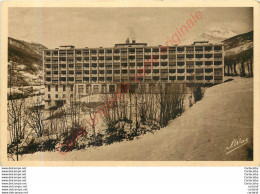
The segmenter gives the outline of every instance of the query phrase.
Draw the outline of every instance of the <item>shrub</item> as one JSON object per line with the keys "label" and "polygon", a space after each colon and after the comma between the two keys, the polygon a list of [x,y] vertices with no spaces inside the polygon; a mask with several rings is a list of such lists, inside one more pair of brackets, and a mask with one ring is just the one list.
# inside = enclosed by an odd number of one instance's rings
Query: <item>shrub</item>
{"label": "shrub", "polygon": [[203,95],[203,92],[200,85],[198,85],[195,87],[195,91],[193,91],[195,102],[196,102],[202,99]]}

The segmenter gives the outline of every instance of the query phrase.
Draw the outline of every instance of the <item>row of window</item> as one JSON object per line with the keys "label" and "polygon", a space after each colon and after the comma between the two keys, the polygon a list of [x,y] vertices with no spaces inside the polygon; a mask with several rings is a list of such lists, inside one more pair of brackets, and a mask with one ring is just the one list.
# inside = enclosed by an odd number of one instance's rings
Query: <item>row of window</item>
{"label": "row of window", "polygon": [[216,51],[220,51],[222,50],[222,46],[187,46],[183,47],[171,47],[165,48],[167,47],[143,48],[131,48],[111,49],[81,49],[57,50],[52,50],[54,51],[47,50],[45,51],[45,55],[72,55],[77,54],[75,55],[88,54],[115,54],[126,53],[130,53],[135,54],[133,53],[153,52],[167,52],[167,51],[171,52],[180,51],[178,52],[187,51],[210,51],[214,50]]}
{"label": "row of window", "polygon": [[80,64],[75,66],[74,64],[67,64],[69,65],[62,64],[58,65],[60,66],[53,64],[49,64],[45,65],[45,68],[50,69],[50,68],[54,69],[58,69],[59,67],[64,69],[69,68],[74,69],[82,69],[82,67],[87,68],[91,68],[89,67],[95,68],[99,67],[100,68],[105,68],[103,67],[110,68],[118,68],[123,67],[121,68],[134,67],[140,67],[140,68],[144,66],[148,67],[153,66],[153,67],[164,66],[175,66],[194,65],[194,64],[198,66],[203,65],[212,65],[214,62],[214,65],[221,65],[223,64],[222,61],[183,61],[179,61],[177,62],[169,62],[171,63],[166,62],[162,62],[158,63],[159,62],[149,63],[126,63],[111,64],[107,64],[101,63],[103,64],[94,63],[90,64],[88,63],[81,65]]}
{"label": "row of window", "polygon": [[[156,75],[154,76],[136,77],[122,77],[120,80],[120,77],[116,78],[113,79],[114,81],[115,82],[128,81],[137,82],[134,80],[144,81],[148,81],[155,80],[153,81],[166,80],[176,80],[176,76],[169,76],[165,75],[157,76]],[[90,82],[104,82],[105,80],[109,82],[113,82],[112,81],[112,77],[108,77],[105,79],[102,77],[98,78],[94,77],[90,78],[84,78],[80,80],[75,80],[74,82],[74,78],[70,80],[68,80],[70,84],[75,82],[77,83]],[[180,80],[185,80],[185,77],[190,78],[188,77],[193,77],[198,76],[202,78],[208,76],[205,74],[199,74],[195,75],[186,76],[184,75],[182,76],[180,75],[179,77],[183,77],[183,79],[177,79]],[[222,73],[217,73],[213,76],[216,77],[221,76],[222,78]],[[58,84],[59,82],[58,80],[54,80],[53,79],[52,84]],[[67,83],[66,80],[60,80],[60,83]],[[51,80],[48,80],[47,83],[51,82]],[[211,76],[213,77],[212,73]]]}
{"label": "row of window", "polygon": [[76,57],[75,60],[72,58],[60,58],[59,60],[57,59],[47,59],[46,58],[45,63],[67,63],[65,62],[71,63],[78,62],[80,63],[84,61],[84,62],[88,62],[91,60],[92,62],[99,61],[121,61],[128,61],[135,60],[140,61],[153,59],[154,61],[159,60],[168,60],[168,59],[173,61],[177,60],[192,59],[203,59],[201,58],[209,59],[213,58],[217,59],[222,58],[222,54],[220,53],[216,53],[218,54],[198,54],[194,55],[192,54],[188,54],[184,55],[184,54],[175,55],[171,55],[155,56],[152,57],[149,55],[142,57],[144,56],[139,57],[131,56],[125,58],[123,57],[119,58],[121,57],[90,57],[92,58],[87,57],[81,58],[83,57]]}
{"label": "row of window", "polygon": [[[101,70],[94,70],[88,71],[90,70],[80,71],[75,71],[77,72],[72,71],[68,71],[68,75],[66,73],[66,71],[61,71],[60,77],[61,76],[73,76],[76,74],[77,75],[91,75],[102,74],[100,75],[107,74],[113,74],[111,73],[118,74],[129,74],[127,73],[133,74],[137,73],[142,74],[143,72],[143,70],[141,69],[139,70],[117,70],[105,70],[107,71]],[[186,72],[204,72],[204,69],[196,68],[197,69],[191,68],[184,69],[186,68],[183,69],[146,69],[145,72],[146,73],[148,74],[153,72],[154,73],[164,72],[165,73],[173,73],[177,71],[178,72],[185,72],[186,69]],[[51,72],[47,72],[46,75],[52,76],[50,75],[56,76],[54,75],[59,76],[58,71],[54,71],[52,75]],[[205,68],[205,72],[213,72],[213,68]],[[222,69],[220,68],[215,68],[215,71],[222,71]]]}

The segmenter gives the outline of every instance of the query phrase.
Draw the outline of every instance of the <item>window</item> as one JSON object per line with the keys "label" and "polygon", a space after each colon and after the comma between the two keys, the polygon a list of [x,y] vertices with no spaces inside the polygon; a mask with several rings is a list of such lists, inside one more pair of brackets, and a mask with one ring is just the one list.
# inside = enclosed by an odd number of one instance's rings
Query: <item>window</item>
{"label": "window", "polygon": [[66,94],[63,94],[63,99],[67,98],[66,97]]}
{"label": "window", "polygon": [[86,93],[90,93],[90,85],[86,85]]}
{"label": "window", "polygon": [[48,86],[48,90],[50,93],[51,88],[49,84]]}
{"label": "window", "polygon": [[66,91],[66,87],[67,86],[63,85],[63,91]]}
{"label": "window", "polygon": [[52,98],[51,97],[50,93],[49,95],[48,93],[48,99]]}
{"label": "window", "polygon": [[83,85],[79,85],[78,88],[78,93],[83,93]]}
{"label": "window", "polygon": [[58,94],[57,95],[56,93],[55,98],[58,98]]}
{"label": "window", "polygon": [[99,91],[99,85],[94,85],[93,89],[93,93],[98,93]]}
{"label": "window", "polygon": [[55,91],[58,91],[58,85],[55,86]]}
{"label": "window", "polygon": [[73,85],[70,86],[70,91],[73,91]]}

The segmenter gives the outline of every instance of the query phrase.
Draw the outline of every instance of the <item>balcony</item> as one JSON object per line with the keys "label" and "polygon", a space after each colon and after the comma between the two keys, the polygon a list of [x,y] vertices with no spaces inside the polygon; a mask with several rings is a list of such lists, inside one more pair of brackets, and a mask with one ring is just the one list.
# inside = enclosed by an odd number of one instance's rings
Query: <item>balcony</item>
{"label": "balcony", "polygon": [[159,61],[166,62],[169,60],[167,59],[162,59]]}
{"label": "balcony", "polygon": [[135,59],[131,59],[128,61],[132,62],[135,62]]}
{"label": "balcony", "polygon": [[60,53],[59,56],[66,56],[66,53]]}
{"label": "balcony", "polygon": [[176,58],[169,58],[169,61],[176,61]]}
{"label": "balcony", "polygon": [[52,74],[52,77],[58,77],[58,74]]}
{"label": "balcony", "polygon": [[43,63],[48,64],[52,63],[50,62],[52,61],[46,61]]}
{"label": "balcony", "polygon": [[60,74],[60,77],[66,77],[66,74]]}
{"label": "balcony", "polygon": [[177,75],[180,76],[185,76],[185,72],[181,73],[178,73],[177,71]]}
{"label": "balcony", "polygon": [[195,73],[193,72],[186,72],[186,75],[189,76],[195,76]]}
{"label": "balcony", "polygon": [[168,69],[168,66],[161,66],[161,69]]}
{"label": "balcony", "polygon": [[65,81],[60,81],[60,83],[64,83],[63,84],[67,82]]}
{"label": "balcony", "polygon": [[215,54],[216,53],[222,52],[222,50],[214,50]]}
{"label": "balcony", "polygon": [[116,56],[120,55],[120,53],[113,53],[114,56]]}
{"label": "balcony", "polygon": [[45,74],[45,77],[51,77],[51,74]]}
{"label": "balcony", "polygon": [[205,72],[206,75],[213,75],[213,72]]}
{"label": "balcony", "polygon": [[177,58],[178,61],[184,61],[184,58]]}
{"label": "balcony", "polygon": [[223,59],[221,58],[214,58],[215,61],[221,61]]}
{"label": "balcony", "polygon": [[106,53],[106,56],[112,56],[112,53]]}
{"label": "balcony", "polygon": [[194,51],[197,53],[203,53],[203,51]]}
{"label": "balcony", "polygon": [[145,55],[151,55],[151,52],[145,52]]}
{"label": "balcony", "polygon": [[70,55],[71,57],[75,54],[69,53],[67,54],[68,58]]}
{"label": "balcony", "polygon": [[98,61],[96,60],[91,60],[92,63],[96,63]]}
{"label": "balcony", "polygon": [[186,51],[186,53],[194,53],[194,51]]}

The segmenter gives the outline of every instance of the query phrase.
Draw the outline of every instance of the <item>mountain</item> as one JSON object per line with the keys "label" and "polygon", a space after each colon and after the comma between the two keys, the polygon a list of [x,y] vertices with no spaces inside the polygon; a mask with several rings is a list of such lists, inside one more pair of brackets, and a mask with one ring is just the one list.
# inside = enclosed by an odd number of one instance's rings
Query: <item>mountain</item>
{"label": "mountain", "polygon": [[210,29],[206,31],[201,34],[201,38],[206,40],[210,40],[210,42],[215,43],[219,42],[226,39],[237,35],[238,34],[232,31],[233,30],[221,29],[223,30],[217,29]]}
{"label": "mountain", "polygon": [[253,31],[237,35],[222,41],[222,42],[225,46],[225,59],[226,73],[229,74],[236,74],[234,75],[240,74],[240,75],[252,77],[253,75]]}
{"label": "mountain", "polygon": [[227,39],[221,42],[225,45],[226,54],[227,56],[230,55],[235,55],[242,52],[250,49],[253,48],[253,31],[252,31],[232,37]]}
{"label": "mountain", "polygon": [[[42,65],[42,50],[48,48],[38,43],[28,42],[21,40],[16,39],[9,37],[8,40],[8,69],[9,73],[8,74],[10,79],[8,81],[8,86],[14,86],[35,85],[39,85],[42,77],[41,75]],[[11,77],[9,76],[12,75]]]}
{"label": "mountain", "polygon": [[237,33],[231,30],[225,29],[223,29],[209,28],[198,34],[190,34],[185,37],[185,39],[182,44],[191,44],[195,41],[210,41],[210,43],[218,43],[231,37],[238,35]]}

